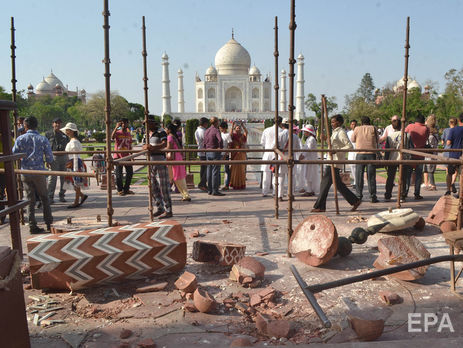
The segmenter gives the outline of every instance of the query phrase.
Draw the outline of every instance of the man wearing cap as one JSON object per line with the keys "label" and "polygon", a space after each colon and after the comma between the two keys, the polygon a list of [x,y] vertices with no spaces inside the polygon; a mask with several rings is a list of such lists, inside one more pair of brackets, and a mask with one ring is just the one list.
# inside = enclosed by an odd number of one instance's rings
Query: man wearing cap
{"label": "man wearing cap", "polygon": [[[44,162],[44,155],[48,166],[53,162],[53,156],[50,144],[47,138],[39,134],[37,130],[38,122],[35,117],[31,116],[24,119],[24,125],[26,133],[18,137],[15,142],[13,149],[13,153],[26,153],[25,157],[21,159],[21,169],[32,170],[41,170],[45,171]],[[24,185],[27,201],[29,199],[28,218],[30,233],[33,234],[45,233],[44,229],[37,226],[37,222],[35,216],[35,211],[36,195],[38,195],[42,203],[44,220],[46,224],[48,233],[50,230],[50,226],[53,221],[51,210],[48,198],[46,179],[45,175],[22,174],[21,178]]]}
{"label": "man wearing cap", "polygon": [[399,116],[397,115],[393,115],[391,119],[391,124],[387,126],[384,130],[383,134],[380,136],[379,141],[380,144],[386,141],[388,137],[389,136],[396,131],[395,128],[395,126],[399,120]]}
{"label": "man wearing cap", "polygon": [[[66,146],[70,139],[60,130],[62,122],[61,118],[55,118],[52,123],[52,130],[46,132],[45,135],[49,141],[52,149],[52,151],[65,151]],[[63,155],[53,155],[54,160],[51,165],[51,171],[66,171],[66,163],[69,157],[65,154]],[[48,178],[48,191],[49,203],[52,204],[54,203],[54,194],[56,187],[57,180],[57,176],[51,174]],[[63,188],[64,182],[64,176],[60,176],[60,181],[59,202],[65,202],[65,189]]]}
{"label": "man wearing cap", "polygon": [[[172,209],[172,205],[170,191],[170,183],[167,165],[161,164],[163,165],[150,165],[150,171],[152,190],[152,197],[149,199],[153,199],[157,207],[157,211],[152,216],[161,219],[173,217]],[[159,122],[155,120],[154,115],[148,115],[148,127],[149,143],[144,145],[142,149],[150,151],[150,161],[166,161],[165,153],[160,151],[167,147],[167,134],[160,126]]]}

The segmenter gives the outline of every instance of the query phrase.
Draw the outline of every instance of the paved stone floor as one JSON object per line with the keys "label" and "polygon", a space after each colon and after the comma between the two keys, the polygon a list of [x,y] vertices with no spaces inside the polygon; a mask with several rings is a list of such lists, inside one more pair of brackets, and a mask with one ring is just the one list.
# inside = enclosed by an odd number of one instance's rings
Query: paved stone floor
{"label": "paved stone floor", "polygon": [[[254,324],[234,310],[226,310],[222,307],[212,314],[191,313],[183,310],[179,295],[173,285],[179,274],[151,278],[146,281],[164,280],[169,282],[168,290],[135,297],[134,290],[141,282],[130,282],[105,286],[74,292],[53,292],[45,294],[65,307],[56,315],[56,319],[63,319],[66,323],[44,328],[29,324],[32,347],[118,347],[123,341],[134,347],[141,339],[152,338],[158,347],[197,346],[228,346],[235,337],[249,337],[255,345],[321,344],[325,346],[366,347],[416,346],[420,345],[458,347],[463,346],[461,331],[463,324],[463,300],[449,290],[449,269],[446,263],[431,265],[423,279],[412,282],[399,281],[392,278],[381,278],[327,290],[316,295],[320,304],[333,324],[332,328],[324,329],[297,284],[289,269],[293,263],[309,285],[368,272],[378,254],[377,242],[384,234],[372,235],[364,245],[354,245],[351,255],[344,258],[334,257],[329,263],[317,268],[308,266],[286,255],[287,237],[287,202],[280,202],[280,219],[274,219],[274,201],[270,198],[263,198],[256,182],[248,181],[248,188],[243,191],[228,191],[224,197],[214,197],[195,189],[191,190],[192,202],[180,202],[180,194],[173,194],[174,219],[183,224],[188,243],[187,270],[195,274],[201,287],[205,287],[220,301],[233,292],[251,292],[228,280],[229,269],[197,263],[191,259],[191,247],[195,239],[189,234],[198,229],[201,234],[200,238],[246,244],[246,255],[252,256],[259,252],[268,252],[266,256],[255,256],[266,266],[265,285],[270,285],[279,291],[281,306],[289,312],[284,318],[294,323],[296,332],[291,340],[277,340],[258,335]],[[374,307],[387,314],[386,325],[383,335],[375,342],[360,343],[353,338],[345,315],[350,309]],[[335,223],[339,235],[347,237],[355,226],[366,226],[366,223],[347,223],[348,218],[352,216],[367,218],[374,213],[394,207],[395,203],[363,203],[354,215],[345,201],[340,199],[340,215],[335,214],[333,196],[330,192],[326,215]],[[114,218],[132,223],[148,221],[146,186],[134,186],[135,196],[113,197]],[[67,202],[52,205],[55,222],[69,217],[93,217],[106,214],[106,192],[101,190],[92,182],[88,200],[78,209],[66,209]],[[447,312],[455,332],[445,329],[438,333],[437,325],[429,328],[428,332],[408,332],[408,313],[436,313],[440,319]],[[410,230],[403,233],[415,233],[433,256],[445,255],[449,251],[438,228],[427,225],[423,231]],[[423,191],[424,201],[408,201],[403,206],[412,208],[425,218],[435,202],[445,190],[442,186],[435,192]],[[295,196],[293,221],[294,227],[310,214],[315,198]],[[379,290],[389,290],[397,293],[404,299],[403,303],[387,307],[379,300]],[[0,245],[10,245],[8,225],[2,225],[0,229]],[[132,329],[133,335],[124,341],[118,337],[122,328]],[[45,295],[39,290],[25,290],[26,304],[31,302],[30,295]],[[22,226],[23,245],[29,236],[27,226]],[[378,184],[378,198],[382,198],[385,186]],[[68,192],[66,197],[70,202],[73,194]]]}

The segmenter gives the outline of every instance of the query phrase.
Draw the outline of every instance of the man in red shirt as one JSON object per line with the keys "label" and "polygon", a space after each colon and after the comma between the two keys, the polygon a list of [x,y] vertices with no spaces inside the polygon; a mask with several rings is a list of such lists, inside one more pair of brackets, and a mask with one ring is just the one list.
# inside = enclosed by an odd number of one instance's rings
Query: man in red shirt
{"label": "man in red shirt", "polygon": [[[114,150],[132,150],[132,136],[130,131],[128,127],[128,118],[121,118],[118,122],[112,134],[112,137],[115,141],[115,145]],[[126,176],[125,177],[125,185],[123,182],[123,166],[119,165],[115,167],[116,177],[116,182],[118,194],[121,196],[125,196],[127,194],[134,194],[134,192],[130,190],[130,186],[133,175],[133,166],[129,165],[125,165]],[[114,159],[122,158],[129,155],[129,153],[114,153]]]}
{"label": "man in red shirt", "polygon": [[[427,140],[429,136],[429,130],[425,123],[425,118],[420,112],[415,119],[415,123],[409,125],[405,128],[405,132],[409,134],[410,138],[412,144],[414,149],[420,149],[426,147]],[[422,181],[423,173],[423,164],[419,164],[414,166],[405,165],[404,168],[405,188],[401,198],[404,202],[408,194],[411,178],[413,171],[415,171],[415,188],[414,192],[415,200],[420,200],[424,198],[420,194],[420,190]],[[425,158],[421,156],[412,156],[413,157],[410,159],[421,160]]]}

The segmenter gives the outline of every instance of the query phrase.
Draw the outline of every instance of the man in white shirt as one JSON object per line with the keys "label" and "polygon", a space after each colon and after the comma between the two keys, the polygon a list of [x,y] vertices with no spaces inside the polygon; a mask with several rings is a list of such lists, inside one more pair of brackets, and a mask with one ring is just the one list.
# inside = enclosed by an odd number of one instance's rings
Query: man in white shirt
{"label": "man in white shirt", "polygon": [[387,126],[382,134],[379,139],[379,142],[380,144],[386,141],[389,135],[390,135],[395,132],[393,124],[399,120],[399,116],[397,115],[393,115],[391,119],[391,124]]}
{"label": "man in white shirt", "polygon": [[[271,170],[271,166],[267,164],[264,164],[260,167],[263,173],[262,184],[262,194],[265,198],[270,192],[270,190],[272,179],[273,173]],[[275,126],[273,125],[264,130],[262,134],[261,140],[261,144],[264,149],[273,149],[275,146]],[[278,117],[277,121],[278,129],[278,146],[280,150],[283,150],[286,146],[288,139],[287,131],[282,128],[282,118]],[[275,156],[274,152],[264,152],[262,160],[274,160]],[[282,197],[282,193],[283,191],[281,187],[283,182],[284,176],[279,174],[279,192],[279,196]],[[287,166],[281,164],[279,172],[287,172]]]}
{"label": "man in white shirt", "polygon": [[[219,128],[223,142],[223,148],[226,149],[230,146],[228,146],[232,141],[230,134],[228,131],[228,125],[226,121],[224,121],[220,123]],[[228,191],[229,189],[230,177],[230,166],[225,164],[224,169],[225,174],[224,183],[224,187],[222,187],[222,190]],[[229,154],[228,152],[224,152],[222,153],[224,161],[225,160],[229,160]]]}
{"label": "man in white shirt", "polygon": [[[198,144],[198,149],[203,149],[204,135],[209,123],[208,119],[204,117],[200,118],[200,123],[195,132],[195,139],[197,146]],[[200,181],[198,185],[198,188],[206,192],[208,191],[207,186],[207,165],[200,165]],[[202,161],[206,160],[206,152],[198,152],[199,159]]]}

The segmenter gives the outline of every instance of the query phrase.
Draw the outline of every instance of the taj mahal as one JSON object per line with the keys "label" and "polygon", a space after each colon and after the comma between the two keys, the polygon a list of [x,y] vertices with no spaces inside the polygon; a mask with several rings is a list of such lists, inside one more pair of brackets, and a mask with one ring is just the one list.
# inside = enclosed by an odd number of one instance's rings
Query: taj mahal
{"label": "taj mahal", "polygon": [[[177,112],[173,112],[171,108],[171,101],[169,71],[169,57],[165,52],[162,56],[162,115],[168,114],[183,121],[194,118],[218,116],[219,118],[231,120],[237,119],[242,120],[259,120],[274,118],[274,114],[272,101],[274,94],[274,90],[270,76],[263,77],[260,71],[255,65],[251,66],[251,57],[249,53],[234,37],[232,32],[232,38],[218,50],[215,56],[215,66],[208,66],[203,79],[197,74],[195,80],[195,112],[184,112],[184,104],[183,70],[179,68],[177,80],[178,101]],[[295,85],[295,109],[294,118],[299,120],[305,118],[304,105],[304,57],[301,53],[297,58],[297,71]],[[286,83],[287,75],[283,69],[280,76],[279,93],[279,114],[283,117],[288,117],[288,108]]]}

